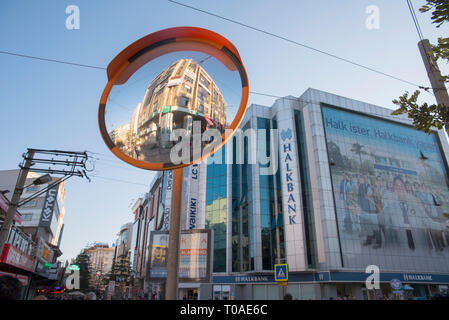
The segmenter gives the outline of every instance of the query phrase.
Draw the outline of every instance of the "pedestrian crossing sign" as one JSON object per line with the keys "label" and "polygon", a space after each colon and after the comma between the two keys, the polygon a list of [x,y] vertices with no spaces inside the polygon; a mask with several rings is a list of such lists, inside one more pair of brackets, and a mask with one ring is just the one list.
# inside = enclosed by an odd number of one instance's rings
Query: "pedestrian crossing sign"
{"label": "pedestrian crossing sign", "polygon": [[275,281],[288,281],[288,265],[286,264],[276,264],[275,267]]}

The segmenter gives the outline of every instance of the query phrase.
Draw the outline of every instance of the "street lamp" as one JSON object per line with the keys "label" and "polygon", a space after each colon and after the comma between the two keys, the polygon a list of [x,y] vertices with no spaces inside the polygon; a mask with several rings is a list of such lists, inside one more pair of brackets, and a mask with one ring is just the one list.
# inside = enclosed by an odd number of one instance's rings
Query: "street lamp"
{"label": "street lamp", "polygon": [[52,176],[51,178],[50,174],[46,174],[42,176],[41,176],[36,179],[30,184],[24,187],[25,188],[26,188],[32,185],[40,185],[48,183],[52,181]]}

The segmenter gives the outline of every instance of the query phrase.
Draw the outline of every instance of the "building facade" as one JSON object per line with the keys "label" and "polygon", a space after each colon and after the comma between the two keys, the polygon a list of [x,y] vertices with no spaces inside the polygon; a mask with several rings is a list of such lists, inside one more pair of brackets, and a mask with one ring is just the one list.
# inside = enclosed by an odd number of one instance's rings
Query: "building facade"
{"label": "building facade", "polygon": [[199,128],[202,132],[211,127],[224,131],[227,125],[227,104],[217,84],[201,65],[193,59],[181,59],[174,62],[163,70],[151,81],[143,95],[141,102],[136,106],[128,122],[110,131],[111,140],[127,155],[140,160],[156,162],[169,162],[170,149],[174,142],[169,139],[174,129],[186,129],[188,133],[192,135],[194,122],[200,124]]}
{"label": "building facade", "polygon": [[[448,143],[443,131],[433,131],[430,135],[413,129],[407,117],[390,116],[392,110],[309,88],[300,98],[290,96],[279,99],[271,106],[251,105],[246,112],[238,133],[219,151],[205,161],[184,169],[182,220],[184,229],[209,229],[213,230],[212,277],[211,282],[180,282],[179,297],[206,299],[281,299],[285,293],[290,293],[294,299],[324,299],[335,298],[376,299],[382,297],[406,298],[411,297],[429,298],[440,291],[446,290],[449,283],[449,244],[448,219],[442,214],[449,211]],[[171,172],[160,174],[157,196],[152,196],[156,204],[154,230],[168,230],[171,200]],[[276,284],[274,273],[275,264],[288,263],[289,274],[288,287],[282,288]],[[367,281],[373,272],[378,272],[379,286],[371,290]],[[389,284],[393,280],[399,280],[403,285],[396,293]]]}
{"label": "building facade", "polygon": [[[11,262],[25,286],[23,298],[32,298],[37,289],[54,285],[56,280],[60,280],[62,267],[57,258],[63,254],[59,248],[62,237],[65,213],[64,201],[66,192],[64,181],[39,196],[25,203],[19,207],[14,218],[14,225],[10,233],[8,241],[0,259],[0,269],[10,269]],[[10,190],[1,196],[2,210],[6,213],[10,198],[13,193],[20,170],[0,170],[0,182],[3,190]],[[29,171],[24,188],[20,201],[26,200],[56,181],[54,177],[48,184],[32,185],[33,180],[41,176],[33,172]]]}
{"label": "building facade", "polygon": [[103,282],[103,277],[111,271],[114,258],[115,248],[110,246],[106,243],[94,243],[93,245],[86,249],[86,253],[89,257],[90,286],[91,288],[101,288],[100,292],[104,290],[105,285]]}

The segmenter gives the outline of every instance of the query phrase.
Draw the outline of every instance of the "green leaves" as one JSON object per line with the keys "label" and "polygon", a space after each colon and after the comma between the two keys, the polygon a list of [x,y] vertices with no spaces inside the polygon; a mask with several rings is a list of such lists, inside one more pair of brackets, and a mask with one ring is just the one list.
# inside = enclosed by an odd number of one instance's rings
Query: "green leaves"
{"label": "green leaves", "polygon": [[433,23],[437,24],[437,28],[439,28],[444,23],[449,21],[449,2],[446,0],[427,0],[427,4],[422,6],[419,10],[424,13],[429,11],[433,9],[432,15],[431,19]]}
{"label": "green leaves", "polygon": [[[394,115],[407,114],[409,119],[413,119],[413,124],[416,129],[431,133],[431,128],[444,129],[449,133],[449,106],[438,105],[425,103],[420,105],[417,101],[420,93],[418,89],[409,98],[409,93],[407,92],[398,98],[392,101],[398,108],[390,114]],[[420,8],[420,12],[425,12],[432,11],[432,15],[431,19],[433,23],[437,24],[437,29],[444,23],[449,21],[449,0],[427,0],[427,3]],[[442,59],[449,63],[449,38],[438,37],[438,45],[431,45],[432,50],[428,53],[434,55],[436,61]],[[449,82],[449,76],[443,76],[443,82]]]}
{"label": "green leaves", "polygon": [[416,129],[421,130],[427,133],[431,134],[431,128],[434,127],[440,129],[444,129],[444,127],[449,134],[449,108],[439,105],[434,104],[430,105],[426,103],[420,105],[416,102],[421,91],[416,90],[410,98],[408,92],[399,97],[399,100],[394,100],[391,102],[400,107],[391,113],[393,115],[407,114],[409,118],[413,119],[413,124]]}

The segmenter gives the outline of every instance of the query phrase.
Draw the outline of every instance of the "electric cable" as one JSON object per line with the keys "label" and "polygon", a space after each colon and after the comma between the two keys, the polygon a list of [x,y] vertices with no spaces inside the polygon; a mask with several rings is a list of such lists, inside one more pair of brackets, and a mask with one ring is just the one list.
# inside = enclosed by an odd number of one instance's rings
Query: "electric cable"
{"label": "electric cable", "polygon": [[384,72],[375,69],[345,58],[336,55],[293,40],[273,33],[268,31],[257,28],[243,23],[211,12],[188,5],[172,0],[167,0],[168,2],[194,10],[212,16],[253,30],[288,42],[305,48],[339,60],[359,67],[365,69],[408,84],[422,89],[426,87],[424,87],[412,82],[400,78]]}

